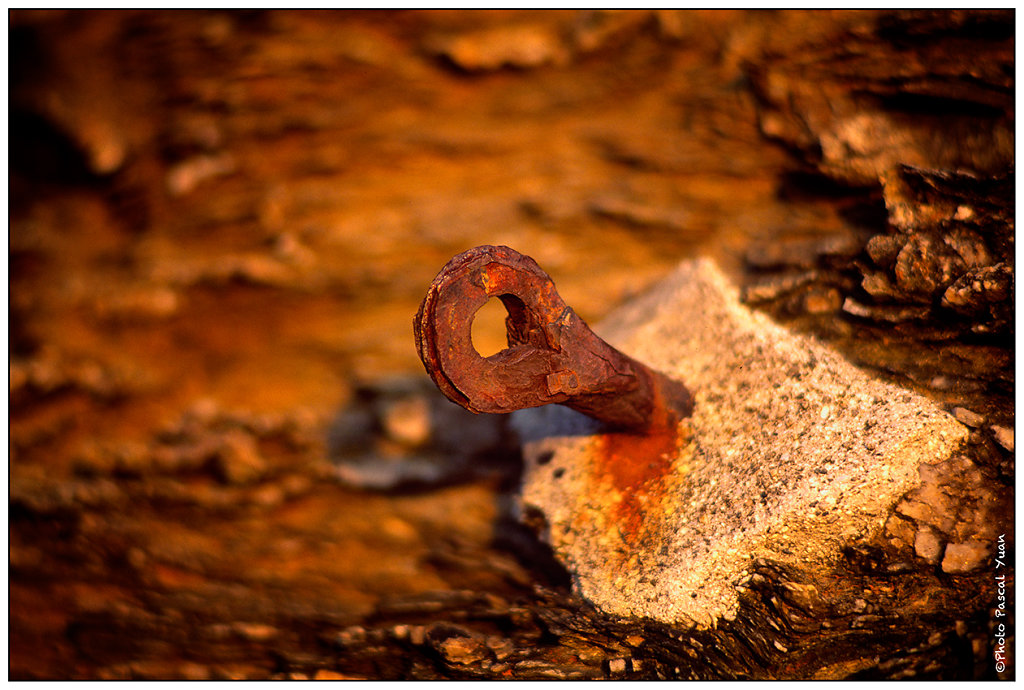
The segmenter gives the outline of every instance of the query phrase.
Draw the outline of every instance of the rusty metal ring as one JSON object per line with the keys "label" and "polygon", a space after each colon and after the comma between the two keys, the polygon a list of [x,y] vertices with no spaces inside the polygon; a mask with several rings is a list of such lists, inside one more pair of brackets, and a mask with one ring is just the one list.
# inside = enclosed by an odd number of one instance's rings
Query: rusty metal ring
{"label": "rusty metal ring", "polygon": [[[543,360],[544,369],[558,370],[560,320],[571,312],[554,290],[550,278],[534,261],[520,261],[521,255],[506,247],[488,248],[480,247],[458,256],[446,265],[432,285],[417,321],[421,324],[423,312],[429,313],[430,327],[419,329],[417,336],[420,354],[429,351],[441,366],[430,372],[439,388],[466,401],[466,407],[476,412],[502,412],[551,402],[539,395],[540,381],[530,374],[536,367],[522,367],[524,360]],[[507,329],[515,340],[506,349],[485,358],[477,352],[472,342],[471,327],[477,311],[493,297],[500,299],[508,312]]]}
{"label": "rusty metal ring", "polygon": [[[501,413],[558,402],[620,428],[643,429],[661,426],[692,412],[692,398],[683,385],[640,364],[599,339],[559,296],[550,277],[531,259],[507,247],[480,246],[452,258],[434,279],[414,321],[417,350],[429,375],[448,398],[473,412]],[[509,314],[506,323],[508,348],[485,358],[479,354],[472,343],[471,328],[476,313],[492,296],[500,299]]]}

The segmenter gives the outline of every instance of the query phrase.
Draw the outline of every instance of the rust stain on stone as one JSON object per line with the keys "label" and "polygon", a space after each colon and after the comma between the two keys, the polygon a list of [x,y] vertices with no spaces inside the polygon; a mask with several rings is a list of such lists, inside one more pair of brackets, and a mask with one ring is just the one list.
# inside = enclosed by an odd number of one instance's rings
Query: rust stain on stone
{"label": "rust stain on stone", "polygon": [[672,490],[675,459],[688,440],[687,432],[677,433],[675,428],[654,433],[641,434],[622,432],[605,433],[598,436],[595,449],[593,469],[595,483],[609,490],[609,521],[627,547],[635,548],[661,530],[665,516],[665,499]]}

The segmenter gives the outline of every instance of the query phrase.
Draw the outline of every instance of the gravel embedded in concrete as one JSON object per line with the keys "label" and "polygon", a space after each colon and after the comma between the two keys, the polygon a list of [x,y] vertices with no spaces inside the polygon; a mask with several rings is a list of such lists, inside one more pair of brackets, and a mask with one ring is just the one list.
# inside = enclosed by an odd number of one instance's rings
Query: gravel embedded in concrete
{"label": "gravel embedded in concrete", "polygon": [[899,498],[919,483],[919,465],[945,460],[967,438],[967,428],[926,398],[869,376],[814,340],[791,333],[739,303],[738,292],[710,259],[687,261],[653,291],[616,312],[595,331],[622,351],[686,383],[697,397],[695,415],[681,423],[678,438],[641,438],[603,433],[597,423],[559,405],[516,412],[514,422],[524,441],[526,464],[521,501],[523,518],[537,525],[570,571],[581,594],[607,613],[706,626],[723,617],[734,618],[738,604],[737,588],[753,558],[768,558],[799,568],[828,569],[843,545],[855,543],[882,528]]}

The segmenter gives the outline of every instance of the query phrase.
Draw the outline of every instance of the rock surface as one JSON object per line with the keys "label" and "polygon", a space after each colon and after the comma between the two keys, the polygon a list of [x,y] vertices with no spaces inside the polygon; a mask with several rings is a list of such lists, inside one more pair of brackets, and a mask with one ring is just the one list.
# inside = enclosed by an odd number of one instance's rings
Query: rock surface
{"label": "rock surface", "polygon": [[[882,529],[894,505],[919,483],[919,466],[946,460],[968,436],[968,429],[928,399],[867,375],[810,338],[792,334],[739,303],[738,292],[712,261],[687,261],[658,288],[612,315],[597,332],[625,352],[684,382],[696,392],[696,411],[680,424],[678,438],[637,437],[608,433],[573,411],[555,406],[517,412],[516,426],[527,440],[522,510],[528,520],[542,517],[542,533],[570,569],[581,594],[609,614],[704,626],[735,617],[739,601],[737,587],[755,559],[764,558],[801,570],[830,568],[843,549]],[[946,552],[964,570],[978,555]],[[922,540],[918,547],[934,560],[937,546]]]}
{"label": "rock surface", "polygon": [[[995,665],[992,609],[1013,586],[1014,535],[1002,526],[1013,505],[1014,349],[1013,325],[1015,38],[1014,11],[289,11],[15,10],[10,13],[10,677],[16,679],[766,679],[989,679],[1014,677]],[[763,558],[752,565],[737,619],[703,632],[602,614],[572,592],[568,574],[510,513],[519,488],[519,454],[501,420],[472,416],[425,393],[409,324],[432,277],[451,255],[480,244],[508,244],[538,260],[579,315],[594,324],[700,251],[744,271],[747,301],[792,330],[814,334],[865,370],[981,418],[961,456],[927,469],[873,544],[845,553],[845,571],[808,582]],[[503,318],[481,338],[501,349]],[[1010,565],[996,571],[973,544]]]}

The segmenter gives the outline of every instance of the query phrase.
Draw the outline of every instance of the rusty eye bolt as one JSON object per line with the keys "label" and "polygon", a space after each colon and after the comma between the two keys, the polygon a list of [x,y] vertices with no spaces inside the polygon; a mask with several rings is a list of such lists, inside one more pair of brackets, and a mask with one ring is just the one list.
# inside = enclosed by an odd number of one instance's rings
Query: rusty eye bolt
{"label": "rusty eye bolt", "polygon": [[[559,296],[552,280],[533,259],[503,246],[480,246],[453,257],[433,280],[414,321],[417,350],[428,374],[446,397],[473,413],[504,413],[558,402],[620,430],[646,432],[673,427],[680,419],[692,414],[693,398],[685,386],[627,356],[600,339]],[[486,358],[478,354],[471,341],[471,327],[475,313],[492,297],[498,297],[506,309],[507,348]]]}

